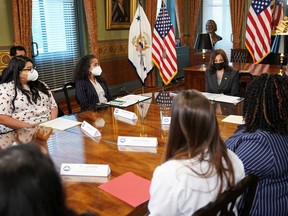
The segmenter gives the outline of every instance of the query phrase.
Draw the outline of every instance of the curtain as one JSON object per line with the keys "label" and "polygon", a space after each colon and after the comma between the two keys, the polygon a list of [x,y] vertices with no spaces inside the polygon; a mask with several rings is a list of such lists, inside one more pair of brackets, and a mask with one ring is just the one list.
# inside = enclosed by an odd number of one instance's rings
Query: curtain
{"label": "curtain", "polygon": [[[156,20],[157,2],[156,0],[146,0],[145,3],[145,13],[149,21],[153,32],[154,25]],[[156,69],[155,65],[154,68],[148,75],[145,81],[145,86],[155,86],[156,82]]]}
{"label": "curtain", "polygon": [[23,46],[25,49],[28,57],[31,57],[32,34],[32,0],[12,0],[13,17],[14,37],[15,38],[14,43],[15,46]]}
{"label": "curtain", "polygon": [[190,23],[189,26],[189,34],[188,45],[190,48],[190,64],[191,66],[192,59],[192,55],[194,51],[194,45],[197,34],[198,23],[201,9],[201,4],[202,0],[192,0],[194,1],[189,1],[188,11]]}
{"label": "curtain", "polygon": [[96,0],[84,0],[84,8],[86,19],[88,29],[89,41],[90,49],[90,53],[96,55],[99,60],[98,53],[98,33],[97,28],[98,30],[97,19],[97,12],[96,14],[97,9]]}
{"label": "curtain", "polygon": [[175,4],[176,16],[177,24],[178,28],[179,36],[181,43],[182,44],[184,44],[184,34],[185,18],[185,0],[175,0]]}
{"label": "curtain", "polygon": [[245,5],[245,1],[234,0],[230,0],[230,7],[231,21],[233,36],[233,49],[237,49],[241,48],[241,42],[242,26],[245,18],[244,11]]}

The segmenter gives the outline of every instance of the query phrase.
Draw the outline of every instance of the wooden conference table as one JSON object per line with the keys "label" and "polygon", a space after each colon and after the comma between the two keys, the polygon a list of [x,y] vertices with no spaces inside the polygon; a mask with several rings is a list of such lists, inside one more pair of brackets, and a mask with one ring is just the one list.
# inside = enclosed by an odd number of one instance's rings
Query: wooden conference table
{"label": "wooden conference table", "polygon": [[[0,148],[5,149],[14,142],[19,143],[28,143],[32,141],[36,143],[51,157],[55,164],[57,169],[60,170],[61,163],[109,164],[111,171],[110,176],[106,178],[102,177],[88,177],[62,176],[67,196],[67,200],[68,206],[80,213],[86,212],[95,213],[99,215],[140,215],[147,210],[147,202],[135,208],[104,191],[98,188],[99,185],[108,181],[127,172],[132,172],[147,179],[151,179],[154,170],[161,162],[167,138],[168,131],[167,127],[162,127],[160,119],[160,111],[163,113],[169,113],[169,109],[161,107],[153,102],[146,101],[129,107],[125,109],[136,113],[138,120],[135,124],[127,123],[115,119],[113,113],[115,108],[111,107],[98,111],[87,111],[64,117],[81,121],[85,120],[94,126],[98,128],[102,135],[100,140],[94,139],[84,134],[81,130],[80,126],[73,127],[64,131],[54,130],[45,127],[23,129],[0,135]],[[158,141],[158,148],[118,148],[117,143],[117,138],[119,135],[124,136],[157,137]],[[238,114],[241,103],[236,105],[232,104],[215,104],[217,110],[221,109],[224,115],[217,115],[219,123],[221,136],[225,141],[236,129],[237,125],[229,123],[220,122],[227,114]]]}
{"label": "wooden conference table", "polygon": [[[198,66],[193,66],[188,68],[184,68],[185,80],[185,89],[196,89],[203,92],[205,91],[205,72],[206,68],[205,68],[201,65],[196,65]],[[279,66],[277,65],[262,64],[242,63],[232,63],[231,65],[232,67],[240,72],[245,72],[250,73],[254,76],[258,76],[262,74],[263,73],[267,73],[272,74],[279,73]],[[285,71],[285,66],[283,70]],[[206,64],[207,68],[208,64]]]}

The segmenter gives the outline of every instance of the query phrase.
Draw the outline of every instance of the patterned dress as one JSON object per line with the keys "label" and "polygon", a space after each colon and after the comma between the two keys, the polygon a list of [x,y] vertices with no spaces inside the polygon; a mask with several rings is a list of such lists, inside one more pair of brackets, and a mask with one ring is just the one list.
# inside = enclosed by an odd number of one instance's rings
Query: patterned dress
{"label": "patterned dress", "polygon": [[[40,99],[37,100],[37,103],[30,103],[25,95],[17,88],[17,97],[14,102],[15,104],[15,110],[13,111],[12,101],[15,95],[14,86],[13,80],[12,82],[0,84],[0,114],[11,116],[11,117],[24,122],[32,124],[44,122],[51,118],[51,110],[54,108],[58,108],[54,98],[50,91],[50,97],[47,95],[39,91]],[[0,125],[0,133],[4,133],[12,130],[12,129],[3,125]],[[29,90],[29,86],[25,86],[26,89]]]}

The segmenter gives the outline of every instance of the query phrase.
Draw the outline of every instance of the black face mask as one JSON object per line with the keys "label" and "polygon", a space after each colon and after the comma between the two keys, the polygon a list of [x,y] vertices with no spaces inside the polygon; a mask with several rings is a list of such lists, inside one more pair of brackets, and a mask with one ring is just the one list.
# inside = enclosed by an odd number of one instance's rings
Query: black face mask
{"label": "black face mask", "polygon": [[215,63],[214,62],[213,67],[217,69],[215,70],[222,70],[224,68],[225,64],[226,63],[223,62],[219,63]]}

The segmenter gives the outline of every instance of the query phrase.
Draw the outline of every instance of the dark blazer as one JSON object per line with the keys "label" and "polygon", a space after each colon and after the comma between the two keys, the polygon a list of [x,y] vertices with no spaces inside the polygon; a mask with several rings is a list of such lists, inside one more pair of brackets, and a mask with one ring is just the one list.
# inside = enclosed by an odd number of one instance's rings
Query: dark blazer
{"label": "dark blazer", "polygon": [[222,79],[220,84],[218,87],[216,72],[213,72],[208,69],[207,69],[205,73],[205,91],[211,93],[215,93],[222,94],[220,93],[227,95],[236,96],[238,95],[239,87],[239,76],[238,71],[234,70],[230,71],[232,72],[226,71],[224,71]]}
{"label": "dark blazer", "polygon": [[[87,79],[81,80],[76,81],[75,84],[76,97],[79,104],[80,104],[81,110],[84,110],[97,108],[97,104],[99,104],[99,98],[97,93],[93,85],[88,78]],[[105,81],[104,80],[104,79],[96,77],[97,81],[102,87],[105,93],[105,96],[108,102],[112,100],[109,90]]]}

